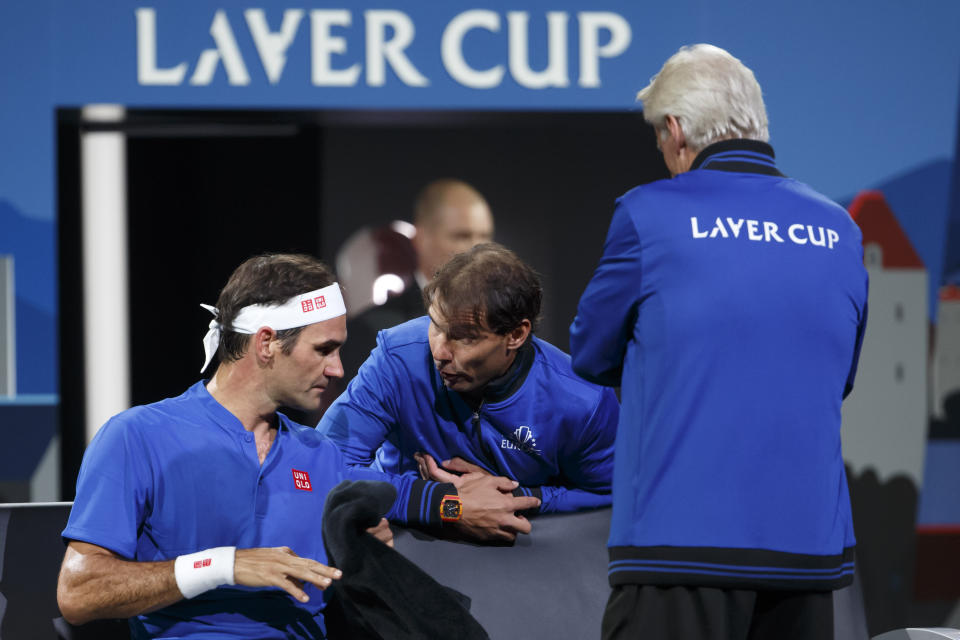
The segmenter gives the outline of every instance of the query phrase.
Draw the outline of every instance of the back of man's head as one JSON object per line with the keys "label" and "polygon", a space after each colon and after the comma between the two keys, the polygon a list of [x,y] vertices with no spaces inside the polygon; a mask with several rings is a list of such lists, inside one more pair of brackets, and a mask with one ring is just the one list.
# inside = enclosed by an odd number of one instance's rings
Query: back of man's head
{"label": "back of man's head", "polygon": [[455,254],[464,251],[477,244],[490,241],[493,236],[494,223],[487,201],[474,187],[460,180],[446,178],[433,181],[425,186],[417,196],[414,208],[414,219],[416,234],[413,241],[418,257],[418,267],[423,276],[429,279],[448,260]]}
{"label": "back of man's head", "polygon": [[[220,325],[224,328],[217,352],[220,362],[230,362],[244,357],[251,335],[229,330],[240,309],[254,304],[279,305],[295,296],[329,286],[335,282],[335,277],[330,268],[313,256],[297,254],[266,254],[246,259],[232,274],[221,292],[216,305]],[[303,327],[277,331],[284,352],[290,353]]]}
{"label": "back of man's head", "polygon": [[471,185],[461,180],[450,178],[442,178],[433,181],[424,186],[417,195],[414,205],[414,224],[419,228],[429,228],[439,223],[438,217],[444,205],[452,201],[463,201],[487,204],[486,200],[480,192]]}
{"label": "back of man's head", "polygon": [[769,139],[767,115],[760,86],[751,70],[725,50],[709,44],[697,44],[683,47],[666,61],[661,70],[636,97],[643,104],[644,118],[659,132],[664,131],[666,117],[671,114],[680,122],[688,144],[698,150],[720,140],[735,138],[746,138],[765,142]]}
{"label": "back of man's head", "polygon": [[525,318],[535,328],[539,319],[542,297],[542,287],[538,274],[510,250],[496,243],[484,243],[454,257],[442,267],[423,292],[424,304],[429,308],[432,304],[446,320],[465,318],[498,334],[504,334],[519,326]]}

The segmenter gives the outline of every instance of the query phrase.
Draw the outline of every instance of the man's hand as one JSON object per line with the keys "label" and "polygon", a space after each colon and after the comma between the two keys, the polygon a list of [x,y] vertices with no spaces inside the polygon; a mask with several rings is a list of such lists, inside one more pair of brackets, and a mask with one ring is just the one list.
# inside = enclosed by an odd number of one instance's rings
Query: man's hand
{"label": "man's hand", "polygon": [[462,479],[462,474],[476,473],[493,477],[490,473],[481,467],[457,456],[438,465],[433,457],[429,454],[419,452],[414,454],[414,458],[417,463],[421,477],[426,480],[453,483],[459,490]]}
{"label": "man's hand", "polygon": [[334,579],[339,579],[342,575],[341,571],[307,558],[298,557],[289,547],[237,549],[234,568],[234,579],[236,584],[248,586],[272,586],[279,587],[301,602],[309,602],[309,596],[302,590],[305,584],[310,583],[322,590],[326,589]]}
{"label": "man's hand", "polygon": [[415,454],[422,473],[427,479],[452,483],[457,489],[463,505],[462,520],[452,525],[466,537],[482,541],[513,542],[517,533],[531,533],[530,521],[517,513],[540,506],[540,499],[533,497],[515,497],[510,493],[520,484],[506,477],[494,476],[480,467],[460,458],[444,461],[442,469],[429,454]]}
{"label": "man's hand", "polygon": [[393,533],[386,518],[381,518],[380,522],[374,527],[369,528],[365,531],[388,546],[392,548],[394,547]]}
{"label": "man's hand", "polygon": [[[440,466],[445,470],[452,471],[463,474],[472,473],[478,473],[487,475],[491,475],[485,469],[458,456],[449,460],[443,461]],[[428,453],[423,455],[430,457]]]}

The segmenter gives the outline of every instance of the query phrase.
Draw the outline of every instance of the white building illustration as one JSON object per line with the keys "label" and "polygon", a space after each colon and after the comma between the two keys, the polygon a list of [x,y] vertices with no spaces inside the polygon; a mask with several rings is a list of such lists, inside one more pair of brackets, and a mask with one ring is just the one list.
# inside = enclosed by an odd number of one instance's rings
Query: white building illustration
{"label": "white building illustration", "polygon": [[850,213],[863,232],[864,260],[870,277],[868,321],[854,389],[843,405],[843,456],[856,475],[872,467],[882,483],[897,475],[907,475],[919,491],[922,485],[928,418],[928,399],[927,395],[929,324],[927,272],[922,262],[881,193],[877,191],[860,192],[850,206]]}

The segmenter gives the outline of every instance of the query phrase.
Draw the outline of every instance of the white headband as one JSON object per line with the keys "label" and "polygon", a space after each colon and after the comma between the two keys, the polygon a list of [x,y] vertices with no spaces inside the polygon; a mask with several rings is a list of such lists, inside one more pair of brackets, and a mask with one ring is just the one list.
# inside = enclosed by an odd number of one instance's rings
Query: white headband
{"label": "white headband", "polygon": [[[244,307],[238,312],[229,329],[241,334],[255,334],[261,327],[269,327],[276,331],[280,331],[312,324],[345,315],[346,311],[339,284],[335,283],[329,286],[296,296],[279,305],[269,305],[257,304]],[[206,369],[218,348],[223,327],[218,321],[219,310],[212,306],[201,304],[203,308],[211,312],[215,317],[209,324],[209,329],[203,340],[205,360],[201,373]]]}

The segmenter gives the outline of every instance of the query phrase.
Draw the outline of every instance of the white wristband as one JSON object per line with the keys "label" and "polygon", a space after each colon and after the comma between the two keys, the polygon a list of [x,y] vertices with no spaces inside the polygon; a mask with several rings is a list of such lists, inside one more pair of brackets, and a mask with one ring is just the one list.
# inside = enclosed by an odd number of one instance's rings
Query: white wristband
{"label": "white wristband", "polygon": [[190,599],[204,592],[224,584],[234,585],[234,567],[236,547],[216,547],[189,554],[178,556],[175,561],[175,577],[178,588],[186,599]]}

